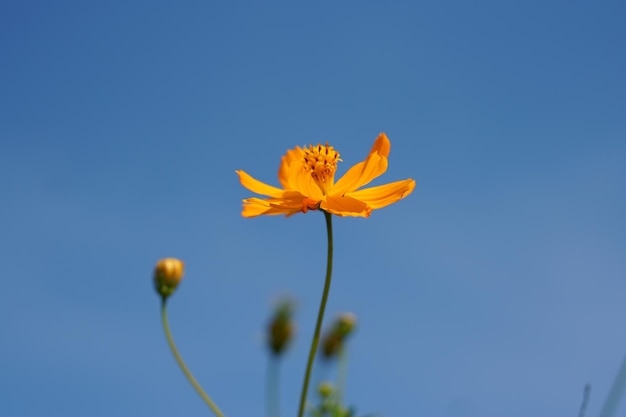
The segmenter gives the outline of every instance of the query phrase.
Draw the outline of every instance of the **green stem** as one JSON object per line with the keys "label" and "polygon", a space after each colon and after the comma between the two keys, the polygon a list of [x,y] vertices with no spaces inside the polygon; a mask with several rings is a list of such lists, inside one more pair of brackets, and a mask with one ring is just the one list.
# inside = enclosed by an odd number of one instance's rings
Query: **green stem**
{"label": "green stem", "polygon": [[622,398],[626,392],[626,357],[625,357],[615,378],[613,384],[602,408],[600,415],[600,417],[612,417],[617,410]]}
{"label": "green stem", "polygon": [[312,367],[319,343],[320,333],[331,282],[333,254],[332,218],[330,213],[323,211],[324,216],[325,216],[328,240],[328,245],[327,266],[325,282],[319,310],[314,334],[310,350],[301,394],[298,417],[303,417]]}
{"label": "green stem", "polygon": [[279,367],[280,361],[278,357],[273,355],[269,358],[267,370],[266,396],[267,417],[280,417],[280,411],[279,390],[280,392],[279,376],[280,372]]}
{"label": "green stem", "polygon": [[342,346],[338,352],[337,373],[337,398],[339,403],[342,404],[346,386],[348,367],[348,357],[347,352],[345,346]]}
{"label": "green stem", "polygon": [[588,382],[584,387],[583,398],[579,411],[579,413],[578,417],[584,417],[585,415],[591,391],[591,386]]}
{"label": "green stem", "polygon": [[203,389],[191,373],[182,358],[177,349],[173,339],[171,333],[167,317],[166,300],[164,296],[162,300],[161,313],[163,326],[168,343],[171,350],[179,366],[191,384],[208,406],[209,406],[216,416],[220,417],[224,417],[224,415]]}

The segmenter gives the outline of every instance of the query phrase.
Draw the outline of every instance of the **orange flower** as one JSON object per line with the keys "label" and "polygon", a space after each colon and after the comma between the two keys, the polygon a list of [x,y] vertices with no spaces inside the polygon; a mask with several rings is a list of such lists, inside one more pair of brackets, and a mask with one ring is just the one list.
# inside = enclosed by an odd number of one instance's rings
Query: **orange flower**
{"label": "orange flower", "polygon": [[299,212],[320,209],[339,216],[369,217],[373,209],[381,208],[396,202],[411,193],[415,186],[415,180],[408,179],[374,187],[360,189],[385,172],[388,165],[388,157],[391,144],[386,135],[382,132],[375,141],[366,159],[350,168],[336,183],[334,179],[337,163],[342,160],[332,146],[324,145],[310,146],[304,149],[299,147],[290,150],[283,156],[278,173],[279,181],[283,189],[271,186],[255,179],[242,170],[236,171],[242,185],[252,192],[269,197],[264,199],[254,197],[243,200],[242,217],[253,217],[261,215],[276,215],[283,214],[289,216]]}

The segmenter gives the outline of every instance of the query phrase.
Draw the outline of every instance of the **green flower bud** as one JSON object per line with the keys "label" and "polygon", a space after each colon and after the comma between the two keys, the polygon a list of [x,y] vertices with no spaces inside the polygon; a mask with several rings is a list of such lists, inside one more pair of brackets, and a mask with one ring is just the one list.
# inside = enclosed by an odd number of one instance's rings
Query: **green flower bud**
{"label": "green flower bud", "polygon": [[334,387],[332,383],[328,381],[324,381],[319,384],[317,389],[319,394],[322,398],[327,398],[331,396],[334,392]]}
{"label": "green flower bud", "polygon": [[352,333],[356,325],[356,316],[352,313],[346,312],[348,313],[343,313],[338,316],[334,325],[335,327],[334,331],[338,334],[344,339]]}
{"label": "green flower bud", "polygon": [[356,325],[356,316],[351,313],[343,313],[338,315],[330,330],[326,332],[322,339],[321,352],[324,357],[328,359],[335,357],[341,350],[348,336],[353,332]]}
{"label": "green flower bud", "polygon": [[321,348],[321,352],[324,358],[330,359],[336,356],[339,352],[343,346],[343,342],[341,338],[331,331],[325,334],[322,340]]}
{"label": "green flower bud", "polygon": [[271,352],[275,355],[278,356],[284,352],[292,339],[295,332],[295,325],[292,319],[294,307],[293,301],[285,300],[279,303],[268,326],[268,341]]}

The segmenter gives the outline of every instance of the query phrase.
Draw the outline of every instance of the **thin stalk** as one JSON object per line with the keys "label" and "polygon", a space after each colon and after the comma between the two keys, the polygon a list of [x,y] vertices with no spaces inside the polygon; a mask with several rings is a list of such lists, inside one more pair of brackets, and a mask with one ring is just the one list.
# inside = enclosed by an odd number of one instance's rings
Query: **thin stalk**
{"label": "thin stalk", "polygon": [[166,299],[164,296],[162,300],[161,312],[163,327],[169,346],[178,364],[188,380],[197,392],[214,413],[217,417],[224,417],[224,415],[217,406],[203,389],[189,370],[178,351],[174,342],[170,329],[167,317]]}
{"label": "thin stalk", "polygon": [[337,395],[338,401],[341,405],[343,402],[343,397],[345,393],[345,389],[346,385],[348,369],[348,355],[345,346],[342,346],[338,352],[337,371]]}
{"label": "thin stalk", "polygon": [[626,357],[625,357],[615,378],[613,384],[602,408],[600,415],[600,417],[613,417],[626,390]]}
{"label": "thin stalk", "polygon": [[279,379],[280,371],[279,367],[280,363],[280,359],[272,354],[268,361],[267,371],[266,392],[266,407],[267,417],[280,417],[280,403],[279,396],[280,386]]}
{"label": "thin stalk", "polygon": [[584,417],[585,415],[591,391],[591,386],[590,384],[586,384],[584,388],[583,399],[579,410],[579,414],[578,417]]}
{"label": "thin stalk", "polygon": [[331,283],[333,252],[332,218],[330,213],[323,211],[326,222],[328,241],[327,267],[324,287],[313,338],[309,354],[301,395],[299,407],[298,417],[303,417],[305,406],[308,390],[312,367],[318,347],[321,329],[326,305]]}

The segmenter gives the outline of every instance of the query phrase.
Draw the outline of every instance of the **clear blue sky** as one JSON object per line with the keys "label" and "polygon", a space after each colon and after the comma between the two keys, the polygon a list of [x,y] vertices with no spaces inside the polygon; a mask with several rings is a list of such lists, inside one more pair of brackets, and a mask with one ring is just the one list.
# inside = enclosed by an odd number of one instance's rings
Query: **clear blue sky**
{"label": "clear blue sky", "polygon": [[341,172],[364,157],[379,132],[386,131],[392,143],[389,171],[377,183],[413,177],[418,184],[412,196],[365,219],[335,218],[336,266],[327,316],[350,310],[359,316],[359,328],[351,342],[347,402],[383,416],[474,417],[576,416],[585,382],[593,385],[588,416],[596,416],[626,350],[626,24],[626,3],[619,1],[405,1],[401,2],[25,1],[4,0],[0,6],[0,259],[4,277],[0,353],[0,408],[5,416],[197,416],[209,413],[175,366],[160,328],[158,299],[151,285],[151,270],[158,257],[175,256],[187,261],[187,276],[170,303],[171,325],[180,348],[192,369],[228,416],[262,416],[266,355],[261,336],[273,299],[286,292],[298,298],[298,338],[283,364],[283,415],[293,417],[323,280],[326,235],[322,214],[242,219],[239,204],[251,194],[240,185],[234,171],[238,168],[274,185],[280,156],[294,146],[327,141],[342,153]]}

